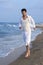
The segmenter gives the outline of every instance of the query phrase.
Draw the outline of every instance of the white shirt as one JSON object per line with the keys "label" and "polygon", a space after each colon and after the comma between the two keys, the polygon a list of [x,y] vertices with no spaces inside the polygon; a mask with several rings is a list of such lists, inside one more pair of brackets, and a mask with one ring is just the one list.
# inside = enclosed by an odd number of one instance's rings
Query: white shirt
{"label": "white shirt", "polygon": [[21,26],[23,31],[27,31],[28,32],[34,28],[35,28],[35,24],[34,19],[30,16],[29,16],[24,20],[22,17],[20,22],[19,25],[20,28]]}

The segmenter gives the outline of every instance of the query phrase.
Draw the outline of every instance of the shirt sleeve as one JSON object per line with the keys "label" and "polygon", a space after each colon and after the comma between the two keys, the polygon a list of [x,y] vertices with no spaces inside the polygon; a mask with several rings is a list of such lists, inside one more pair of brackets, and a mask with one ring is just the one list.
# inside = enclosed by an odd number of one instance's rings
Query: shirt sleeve
{"label": "shirt sleeve", "polygon": [[31,23],[31,27],[33,28],[37,27],[35,25],[35,23],[34,19],[30,16]]}
{"label": "shirt sleeve", "polygon": [[22,21],[20,19],[19,26],[20,28],[22,25]]}

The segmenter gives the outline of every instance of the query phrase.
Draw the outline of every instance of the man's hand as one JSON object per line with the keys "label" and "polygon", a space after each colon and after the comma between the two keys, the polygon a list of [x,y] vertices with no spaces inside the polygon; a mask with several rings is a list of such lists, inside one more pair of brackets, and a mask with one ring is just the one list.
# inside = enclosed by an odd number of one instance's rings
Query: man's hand
{"label": "man's hand", "polygon": [[20,30],[22,27],[19,27]]}
{"label": "man's hand", "polygon": [[32,28],[35,30],[36,30],[36,27]]}

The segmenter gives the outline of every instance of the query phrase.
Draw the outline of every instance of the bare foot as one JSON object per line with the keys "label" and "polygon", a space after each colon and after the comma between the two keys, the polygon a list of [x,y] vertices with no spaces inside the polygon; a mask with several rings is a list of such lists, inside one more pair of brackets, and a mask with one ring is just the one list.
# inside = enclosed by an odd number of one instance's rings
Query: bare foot
{"label": "bare foot", "polygon": [[28,53],[30,52],[26,53],[25,58],[29,58],[30,57],[30,53]]}

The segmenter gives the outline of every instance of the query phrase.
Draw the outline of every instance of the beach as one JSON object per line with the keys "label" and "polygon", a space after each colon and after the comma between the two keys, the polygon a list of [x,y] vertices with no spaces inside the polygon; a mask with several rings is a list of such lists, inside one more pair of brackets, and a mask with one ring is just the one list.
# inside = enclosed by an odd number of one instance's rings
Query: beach
{"label": "beach", "polygon": [[[42,25],[39,26],[39,24],[38,25],[36,25],[36,30],[33,30],[33,32],[32,32],[32,36],[31,36],[31,43],[32,43],[32,45],[30,45],[31,46],[31,56],[30,56],[30,59],[27,59],[27,60],[24,57],[26,49],[25,44],[23,40],[22,32],[19,30],[19,28],[18,28],[18,23],[0,23],[0,65],[8,65],[9,64],[9,65],[21,65],[22,64],[22,65],[27,65],[28,64],[28,61],[30,63],[32,62],[34,63],[35,61],[34,61],[35,59],[34,58],[40,57],[38,56],[36,57],[37,54],[41,53],[39,52],[41,47],[42,48],[43,45],[42,45],[42,42],[43,42],[43,33],[42,32],[43,32],[43,26]],[[43,53],[42,54],[43,55]],[[39,41],[40,40],[40,41]],[[42,41],[42,42],[41,41]],[[37,43],[37,44],[36,44]],[[38,53],[37,53],[38,52]],[[36,54],[36,55],[35,54]],[[31,65],[31,64],[30,65]]]}
{"label": "beach", "polygon": [[10,63],[9,65],[43,65],[43,31],[42,33],[38,35],[34,41],[32,41],[32,46],[33,46],[31,50],[31,56],[27,59],[24,58],[25,52],[17,59]]}

